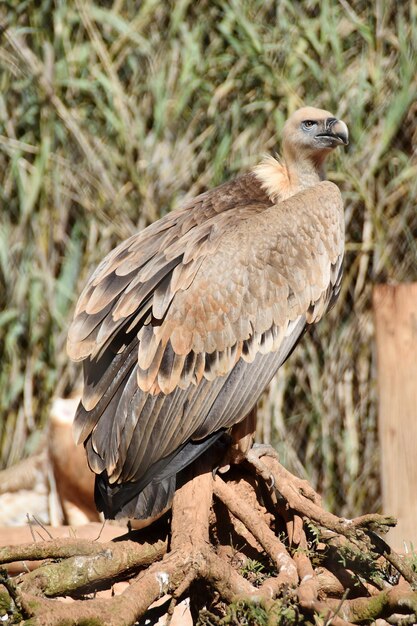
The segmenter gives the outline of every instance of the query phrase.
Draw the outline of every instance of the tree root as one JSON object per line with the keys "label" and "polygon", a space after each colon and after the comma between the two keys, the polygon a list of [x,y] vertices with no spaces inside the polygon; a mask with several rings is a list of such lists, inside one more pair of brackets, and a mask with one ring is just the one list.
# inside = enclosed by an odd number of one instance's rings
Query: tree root
{"label": "tree root", "polygon": [[[82,540],[64,539],[0,548],[0,563],[5,564],[21,560],[43,562],[39,568],[13,579],[4,570],[0,577],[0,602],[7,595],[10,619],[29,619],[31,625],[44,626],[83,624],[132,625],[147,612],[154,601],[168,594],[171,598],[168,620],[179,598],[189,595],[192,607],[197,607],[195,588],[202,584],[207,585],[206,604],[197,617],[200,624],[233,624],[262,622],[244,613],[256,610],[265,617],[265,623],[301,624],[313,622],[338,626],[360,623],[367,624],[399,613],[410,618],[417,613],[417,577],[409,562],[391,550],[376,532],[382,532],[395,523],[392,518],[372,514],[349,520],[338,517],[322,509],[320,498],[306,481],[302,481],[283,468],[275,456],[250,458],[250,465],[234,467],[226,476],[213,475],[207,459],[195,464],[185,483],[178,488],[173,502],[171,526],[168,541],[162,528],[158,534],[154,527],[126,535],[126,539],[104,543]],[[121,594],[109,598],[85,596],[101,589],[109,589],[119,580],[128,580],[130,584]],[[58,600],[64,596],[72,596],[75,600],[69,605]]]}

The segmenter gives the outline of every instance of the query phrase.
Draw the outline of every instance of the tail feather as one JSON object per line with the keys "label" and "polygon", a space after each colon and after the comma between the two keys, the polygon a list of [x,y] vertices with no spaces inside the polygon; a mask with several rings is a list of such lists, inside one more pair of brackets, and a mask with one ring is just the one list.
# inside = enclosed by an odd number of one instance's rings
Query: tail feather
{"label": "tail feather", "polygon": [[175,492],[176,482],[176,476],[169,477],[158,483],[152,482],[147,485],[139,494],[135,483],[127,483],[120,485],[110,485],[108,481],[107,474],[104,472],[96,477],[95,488],[95,500],[98,510],[103,512],[106,519],[118,519],[127,517],[137,519],[143,519],[156,518],[166,510],[171,504]]}
{"label": "tail feather", "polygon": [[154,464],[140,481],[110,484],[106,470],[96,476],[95,485],[95,502],[99,511],[103,512],[106,519],[118,519],[124,517],[139,519],[145,519],[157,517],[170,506],[175,492],[178,474],[206,451],[210,454],[213,452],[213,463],[215,466],[220,451],[214,452],[212,446],[224,434],[224,430],[220,430],[202,440],[189,442],[177,450],[170,456]]}

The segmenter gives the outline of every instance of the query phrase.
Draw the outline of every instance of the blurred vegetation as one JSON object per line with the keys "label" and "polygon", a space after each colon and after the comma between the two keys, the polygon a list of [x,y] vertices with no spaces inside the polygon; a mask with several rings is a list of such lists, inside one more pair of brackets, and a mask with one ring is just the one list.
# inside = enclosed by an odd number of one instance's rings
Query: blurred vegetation
{"label": "blurred vegetation", "polygon": [[80,385],[79,368],[70,364],[65,352],[66,334],[76,297],[96,263],[121,240],[179,205],[181,201],[248,169],[266,152],[279,151],[280,129],[289,112],[306,103],[328,109],[348,123],[351,135],[350,149],[338,153],[329,167],[329,177],[340,185],[346,203],[347,251],[343,289],[336,308],[314,333],[305,338],[263,401],[259,435],[277,445],[283,460],[293,464],[297,454],[316,486],[323,491],[327,504],[343,515],[377,508],[379,496],[375,376],[371,295],[374,282],[415,280],[417,276],[416,148],[417,130],[417,6],[414,1],[306,0],[191,1],[123,0],[105,1],[61,0],[11,1],[0,8],[3,28],[0,44],[0,200],[1,204],[0,257],[0,458],[3,466],[15,462],[34,448],[39,427],[44,424],[52,394],[67,395]]}

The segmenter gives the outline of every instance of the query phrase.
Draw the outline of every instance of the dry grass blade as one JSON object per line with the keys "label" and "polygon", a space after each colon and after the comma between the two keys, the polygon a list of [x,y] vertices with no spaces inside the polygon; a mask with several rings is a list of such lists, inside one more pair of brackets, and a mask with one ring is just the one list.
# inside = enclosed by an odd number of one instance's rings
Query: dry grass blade
{"label": "dry grass blade", "polygon": [[200,3],[113,2],[64,2],[53,5],[43,0],[34,8],[27,2],[2,6],[2,22],[7,25],[0,45],[0,281],[1,285],[0,340],[0,462],[9,465],[37,447],[37,428],[44,423],[53,393],[67,394],[76,386],[78,373],[65,357],[65,339],[74,300],[92,268],[115,243],[174,208],[183,200],[248,168],[264,153],[277,151],[276,141],[288,112],[304,102],[330,109],[348,121],[352,144],[328,173],[341,186],[346,203],[347,253],[342,294],[332,316],[301,344],[264,401],[259,430],[299,466],[298,457],[331,508],[348,517],[378,506],[379,495],[371,288],[375,281],[408,281],[417,279],[416,151],[417,119],[415,66],[417,57],[417,18],[413,2],[368,3],[324,0],[301,3],[267,1]]}

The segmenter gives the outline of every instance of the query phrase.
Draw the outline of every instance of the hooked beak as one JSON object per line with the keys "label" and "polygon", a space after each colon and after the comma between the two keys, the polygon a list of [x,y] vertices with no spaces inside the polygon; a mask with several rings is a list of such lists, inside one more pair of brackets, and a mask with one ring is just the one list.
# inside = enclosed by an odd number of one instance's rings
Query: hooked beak
{"label": "hooked beak", "polygon": [[327,147],[332,148],[338,145],[348,145],[349,141],[349,135],[347,126],[342,120],[338,120],[334,118],[331,118],[325,121],[325,131],[317,134],[316,137],[321,143],[326,144]]}

